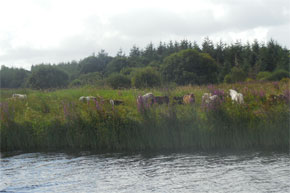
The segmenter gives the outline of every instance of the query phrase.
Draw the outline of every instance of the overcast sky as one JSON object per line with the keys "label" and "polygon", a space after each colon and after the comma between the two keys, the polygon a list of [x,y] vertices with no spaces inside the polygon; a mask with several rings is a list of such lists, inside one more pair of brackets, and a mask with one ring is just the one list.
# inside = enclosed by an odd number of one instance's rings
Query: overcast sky
{"label": "overcast sky", "polygon": [[192,41],[197,41],[200,45],[204,38],[208,37],[215,42],[222,40],[228,43],[232,43],[239,39],[243,42],[258,40],[264,43],[271,38],[275,40],[281,45],[290,48],[290,0],[284,0],[168,0],[162,1],[152,0],[33,0],[0,0],[0,65],[30,69],[31,65],[43,63],[55,63],[79,60],[103,49],[113,57],[120,48],[127,54],[134,44],[143,49],[150,41],[157,46],[160,41],[179,40],[186,39]]}

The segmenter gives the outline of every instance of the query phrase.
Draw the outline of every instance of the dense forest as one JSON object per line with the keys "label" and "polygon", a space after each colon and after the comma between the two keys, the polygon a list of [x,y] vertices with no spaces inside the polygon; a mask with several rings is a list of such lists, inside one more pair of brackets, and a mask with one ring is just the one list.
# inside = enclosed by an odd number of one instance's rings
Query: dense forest
{"label": "dense forest", "polygon": [[229,83],[258,80],[273,81],[289,78],[289,67],[290,51],[273,40],[266,43],[255,42],[244,44],[238,41],[232,44],[227,44],[221,41],[215,44],[209,38],[205,38],[201,45],[187,40],[178,41],[161,42],[157,45],[149,44],[143,49],[136,46],[132,47],[128,55],[121,50],[113,57],[108,55],[104,50],[78,61],[74,61],[66,63],[52,64],[41,64],[32,66],[30,71],[17,68],[10,68],[3,65],[0,71],[0,78],[1,88],[28,88],[41,89],[60,88],[84,86],[85,85],[108,86],[115,88],[128,88],[133,87],[138,88],[151,87],[155,87],[172,84],[177,85],[185,85],[189,84],[196,85],[221,83],[224,82]]}

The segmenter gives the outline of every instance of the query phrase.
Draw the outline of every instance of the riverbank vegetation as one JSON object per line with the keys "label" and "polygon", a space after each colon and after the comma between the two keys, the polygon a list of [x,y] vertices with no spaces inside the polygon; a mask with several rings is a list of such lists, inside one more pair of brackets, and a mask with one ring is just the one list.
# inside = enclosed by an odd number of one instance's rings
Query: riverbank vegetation
{"label": "riverbank vegetation", "polygon": [[[242,83],[195,86],[177,86],[137,89],[122,89],[116,90],[104,87],[100,88],[90,86],[76,88],[52,90],[10,89],[1,89],[1,126],[0,130],[1,140],[1,151],[24,150],[42,150],[79,149],[107,151],[120,151],[178,149],[193,149],[200,150],[223,149],[249,149],[253,148],[272,149],[289,149],[289,104],[290,98],[289,79],[284,79],[278,82],[246,82]],[[171,103],[160,105],[155,104],[151,107],[144,106],[140,108],[136,102],[136,97],[150,91],[156,96],[169,96]],[[194,105],[174,104],[172,99],[176,96],[182,96],[188,93],[194,93],[196,99]],[[228,95],[229,89],[234,89],[243,94],[244,98],[244,104],[233,103]],[[220,99],[218,103],[207,105],[202,103],[202,93],[210,93],[218,95]],[[80,96],[95,96],[98,100],[85,102],[78,100]],[[27,99],[11,99],[13,93],[27,94]],[[112,99],[121,100],[124,104],[112,106],[108,101]],[[272,100],[271,95],[277,96],[282,95],[283,99]]]}

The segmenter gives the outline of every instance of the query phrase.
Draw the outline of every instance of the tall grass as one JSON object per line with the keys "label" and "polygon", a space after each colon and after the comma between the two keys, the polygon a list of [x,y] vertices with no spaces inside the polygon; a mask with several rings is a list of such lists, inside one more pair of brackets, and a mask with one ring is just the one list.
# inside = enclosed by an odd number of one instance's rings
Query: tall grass
{"label": "tall grass", "polygon": [[[50,92],[27,90],[1,90],[1,112],[0,128],[1,142],[1,151],[22,150],[52,150],[70,148],[110,151],[121,150],[149,150],[172,149],[246,149],[250,148],[283,149],[289,148],[289,80],[280,82],[246,83],[198,86],[187,86],[168,89],[136,90],[137,89],[124,90],[98,89],[90,87],[83,88],[58,90]],[[142,111],[138,110],[136,100],[137,96],[150,91],[157,95],[168,95],[172,100],[172,96],[182,96],[188,93],[194,93],[196,97],[196,103],[192,105],[155,105],[149,108],[145,107]],[[219,93],[221,101],[217,104],[204,106],[201,99],[204,92]],[[245,104],[234,104],[227,95],[228,89],[235,89],[243,94],[245,98]],[[86,102],[78,101],[79,96],[99,96],[106,100],[101,100]],[[273,104],[268,101],[271,94],[283,94],[286,99]],[[28,97],[24,100],[17,100],[8,98],[14,93],[25,93]],[[123,105],[113,107],[107,99],[117,99],[125,101]]]}

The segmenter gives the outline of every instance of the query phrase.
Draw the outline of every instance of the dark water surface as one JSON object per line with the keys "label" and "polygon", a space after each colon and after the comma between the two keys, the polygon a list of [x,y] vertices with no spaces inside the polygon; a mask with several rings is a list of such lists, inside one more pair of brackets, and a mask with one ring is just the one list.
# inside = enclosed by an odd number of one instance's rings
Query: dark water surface
{"label": "dark water surface", "polygon": [[289,153],[256,152],[234,153],[175,153],[141,154],[130,154],[132,155],[118,153],[112,154],[95,154],[83,152],[78,154],[62,153],[29,153],[6,156],[2,155],[0,175],[1,179],[0,184],[0,192],[107,192],[207,192],[290,192],[290,157]]}

